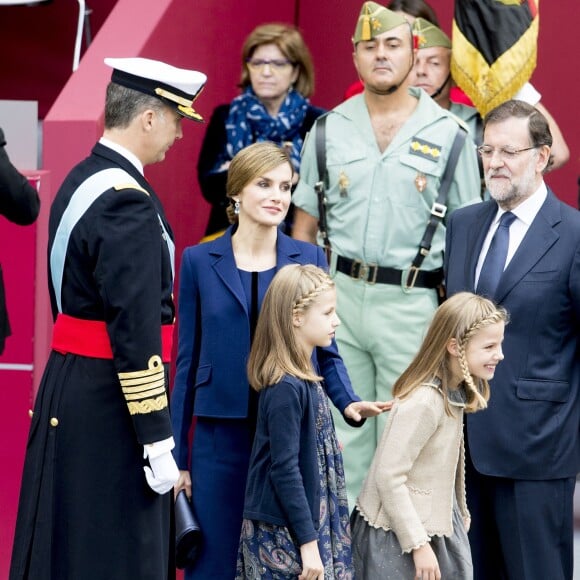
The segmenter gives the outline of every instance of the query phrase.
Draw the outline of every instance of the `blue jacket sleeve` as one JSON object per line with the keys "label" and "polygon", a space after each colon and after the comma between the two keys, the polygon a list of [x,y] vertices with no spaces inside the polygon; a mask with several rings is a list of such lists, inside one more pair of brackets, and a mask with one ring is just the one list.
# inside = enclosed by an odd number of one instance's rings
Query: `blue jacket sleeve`
{"label": "blue jacket sleeve", "polygon": [[[344,415],[345,408],[350,404],[362,400],[354,392],[348,373],[343,360],[339,353],[334,338],[330,347],[317,348],[315,353],[318,369],[324,380],[325,388],[330,399],[336,408]],[[319,246],[317,249],[317,266],[327,271],[328,265],[323,251]],[[365,419],[359,422],[355,422],[345,417],[346,422],[350,425],[358,427],[364,425]]]}
{"label": "blue jacket sleeve", "polygon": [[201,335],[199,313],[198,286],[189,250],[187,248],[183,254],[180,272],[180,280],[178,302],[178,351],[176,365],[176,375],[171,398],[171,416],[175,442],[174,455],[179,469],[184,470],[188,469],[189,461],[189,433],[192,421],[194,402],[194,380],[199,358],[199,342]]}

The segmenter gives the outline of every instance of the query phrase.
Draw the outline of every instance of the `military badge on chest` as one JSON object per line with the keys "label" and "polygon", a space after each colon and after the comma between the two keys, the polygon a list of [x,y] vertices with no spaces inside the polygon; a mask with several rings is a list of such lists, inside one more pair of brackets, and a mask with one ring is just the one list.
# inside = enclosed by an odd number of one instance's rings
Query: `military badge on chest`
{"label": "military badge on chest", "polygon": [[338,181],[339,190],[341,199],[347,197],[348,193],[348,188],[350,185],[350,181],[348,177],[342,169],[339,174]]}
{"label": "military badge on chest", "polygon": [[[409,148],[409,154],[417,156],[438,163],[440,162],[442,148],[438,145],[426,141],[415,136],[412,139]],[[415,186],[418,192],[421,193],[426,189],[427,183],[427,177],[423,172],[418,171],[414,180]]]}
{"label": "military badge on chest", "polygon": [[425,190],[427,183],[427,179],[424,173],[418,171],[414,181],[416,188],[417,189],[419,193],[421,193]]}

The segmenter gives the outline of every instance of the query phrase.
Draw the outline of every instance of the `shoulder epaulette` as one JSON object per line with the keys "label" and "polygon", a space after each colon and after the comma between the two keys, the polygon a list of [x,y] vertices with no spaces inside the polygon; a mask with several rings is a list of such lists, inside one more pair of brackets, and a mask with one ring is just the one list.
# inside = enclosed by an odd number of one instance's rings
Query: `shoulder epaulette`
{"label": "shoulder epaulette", "polygon": [[464,129],[469,133],[469,127],[465,121],[454,113],[448,110],[445,110],[447,114],[448,117],[455,121],[458,125]]}
{"label": "shoulder epaulette", "polygon": [[149,196],[150,195],[148,191],[136,184],[132,183],[122,183],[124,184],[119,184],[114,186],[114,189],[117,191],[128,189],[133,189],[141,191],[147,195]]}

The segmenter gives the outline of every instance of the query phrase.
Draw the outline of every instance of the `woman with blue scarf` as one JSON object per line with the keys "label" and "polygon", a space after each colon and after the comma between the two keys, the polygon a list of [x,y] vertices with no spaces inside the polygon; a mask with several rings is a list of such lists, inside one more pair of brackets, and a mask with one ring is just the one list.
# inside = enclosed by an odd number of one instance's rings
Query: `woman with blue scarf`
{"label": "woman with blue scarf", "polygon": [[314,90],[314,73],[310,54],[299,31],[294,27],[283,24],[266,24],[257,27],[247,38],[242,49],[242,69],[240,87],[244,91],[229,104],[220,105],[214,110],[205,135],[198,163],[198,177],[203,196],[212,207],[205,235],[211,235],[225,229],[229,224],[226,211],[229,201],[226,195],[227,168],[234,155],[248,145],[261,141],[271,141],[286,148],[294,165],[296,181],[300,170],[300,153],[305,135],[324,110],[310,104],[308,98]]}

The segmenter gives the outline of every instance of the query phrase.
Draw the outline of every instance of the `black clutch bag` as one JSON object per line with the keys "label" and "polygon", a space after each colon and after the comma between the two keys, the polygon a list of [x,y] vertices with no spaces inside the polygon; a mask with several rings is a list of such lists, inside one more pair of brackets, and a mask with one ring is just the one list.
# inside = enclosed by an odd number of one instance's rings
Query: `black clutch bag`
{"label": "black clutch bag", "polygon": [[176,555],[175,559],[177,568],[183,569],[191,565],[195,562],[202,539],[201,530],[191,504],[183,490],[177,495],[175,503],[175,517],[176,539],[175,545],[176,551]]}

